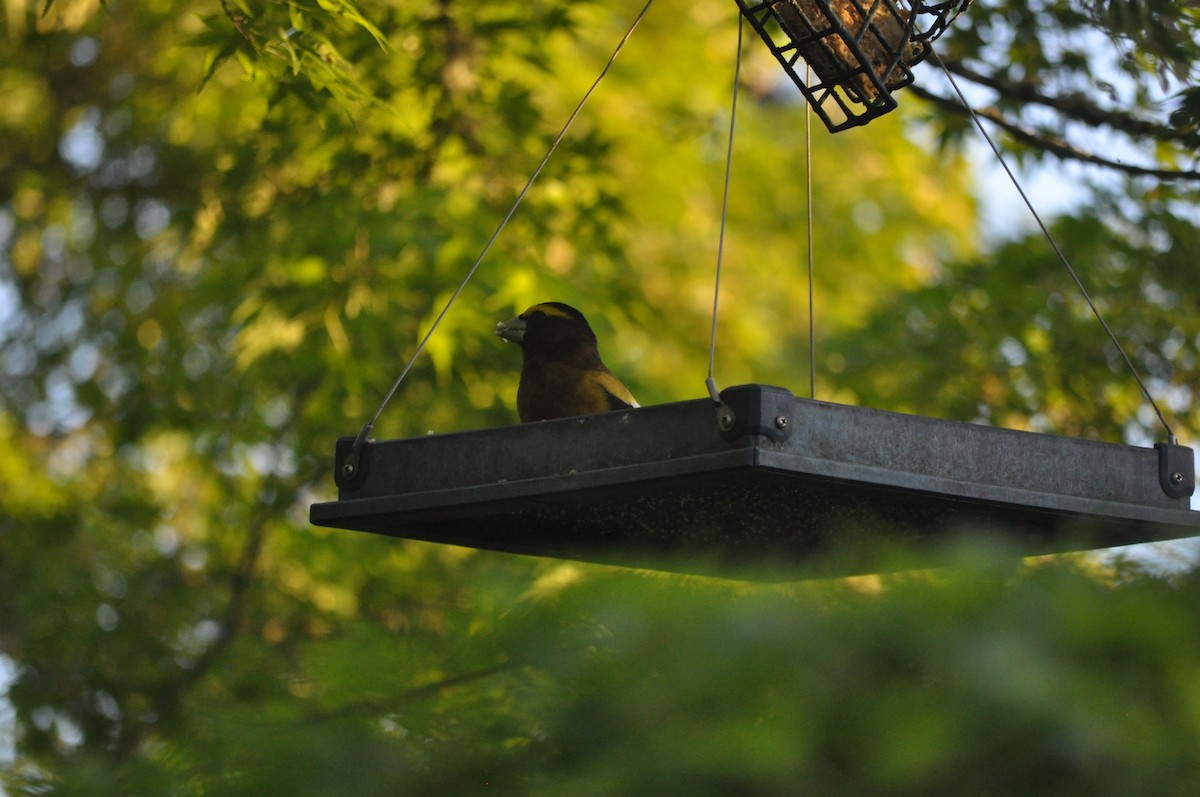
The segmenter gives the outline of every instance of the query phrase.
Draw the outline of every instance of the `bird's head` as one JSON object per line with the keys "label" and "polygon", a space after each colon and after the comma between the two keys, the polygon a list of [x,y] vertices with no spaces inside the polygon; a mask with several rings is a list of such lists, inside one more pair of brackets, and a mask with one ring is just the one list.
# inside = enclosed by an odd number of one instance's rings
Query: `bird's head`
{"label": "bird's head", "polygon": [[567,350],[582,346],[596,346],[596,337],[583,314],[571,306],[558,302],[547,302],[533,305],[515,318],[498,324],[493,333],[504,339],[521,345],[526,354],[532,353]]}

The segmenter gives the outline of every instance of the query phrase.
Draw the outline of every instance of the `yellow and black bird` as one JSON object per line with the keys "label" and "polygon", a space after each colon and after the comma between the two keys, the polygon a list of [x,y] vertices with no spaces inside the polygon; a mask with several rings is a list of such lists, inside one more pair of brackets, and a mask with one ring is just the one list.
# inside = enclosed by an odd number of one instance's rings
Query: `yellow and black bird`
{"label": "yellow and black bird", "polygon": [[494,334],[521,346],[523,363],[517,398],[520,421],[526,422],[584,415],[639,406],[630,392],[603,363],[598,352],[596,336],[582,313],[570,306],[559,302],[546,302],[531,307],[514,319],[497,324]]}

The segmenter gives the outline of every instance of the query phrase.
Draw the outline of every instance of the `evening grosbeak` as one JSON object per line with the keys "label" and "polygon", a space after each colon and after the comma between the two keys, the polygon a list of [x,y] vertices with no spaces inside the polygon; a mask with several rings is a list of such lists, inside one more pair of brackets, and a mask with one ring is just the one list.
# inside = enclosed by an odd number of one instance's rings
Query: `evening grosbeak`
{"label": "evening grosbeak", "polygon": [[521,346],[523,363],[517,397],[518,414],[522,422],[568,417],[639,407],[629,390],[605,366],[598,353],[596,336],[583,315],[574,308],[560,302],[548,302],[532,306],[516,318],[498,324],[494,331],[496,335]]}

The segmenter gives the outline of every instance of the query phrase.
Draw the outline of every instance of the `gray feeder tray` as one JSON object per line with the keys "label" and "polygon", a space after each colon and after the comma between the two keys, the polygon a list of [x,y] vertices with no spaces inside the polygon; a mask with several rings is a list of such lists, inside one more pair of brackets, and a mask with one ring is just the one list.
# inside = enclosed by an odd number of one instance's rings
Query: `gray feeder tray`
{"label": "gray feeder tray", "polygon": [[768,579],[873,572],[885,565],[880,553],[968,530],[1014,539],[1023,554],[1106,547],[1200,535],[1200,513],[1188,509],[1195,475],[1191,448],[1162,443],[1151,449],[1009,430],[796,398],[786,389],[751,384],[724,390],[720,407],[704,399],[596,415],[460,433],[366,443],[352,479],[343,470],[354,438],[339,439],[336,454],[339,500],[311,506],[311,521],[318,525],[512,553],[705,574]]}

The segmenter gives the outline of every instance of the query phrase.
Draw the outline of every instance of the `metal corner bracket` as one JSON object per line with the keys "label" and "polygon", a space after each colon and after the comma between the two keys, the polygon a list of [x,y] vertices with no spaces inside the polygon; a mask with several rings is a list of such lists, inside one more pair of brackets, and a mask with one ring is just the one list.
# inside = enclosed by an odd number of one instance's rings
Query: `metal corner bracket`
{"label": "metal corner bracket", "polygon": [[1160,485],[1168,497],[1178,499],[1190,497],[1195,492],[1195,463],[1193,450],[1189,447],[1172,443],[1156,443],[1154,447],[1158,453],[1158,468]]}
{"label": "metal corner bracket", "polygon": [[754,384],[727,388],[720,393],[721,403],[717,408],[718,429],[722,438],[732,442],[748,435],[759,435],[777,443],[785,442],[791,437],[793,426],[789,408],[794,400],[793,394],[784,388]]}

